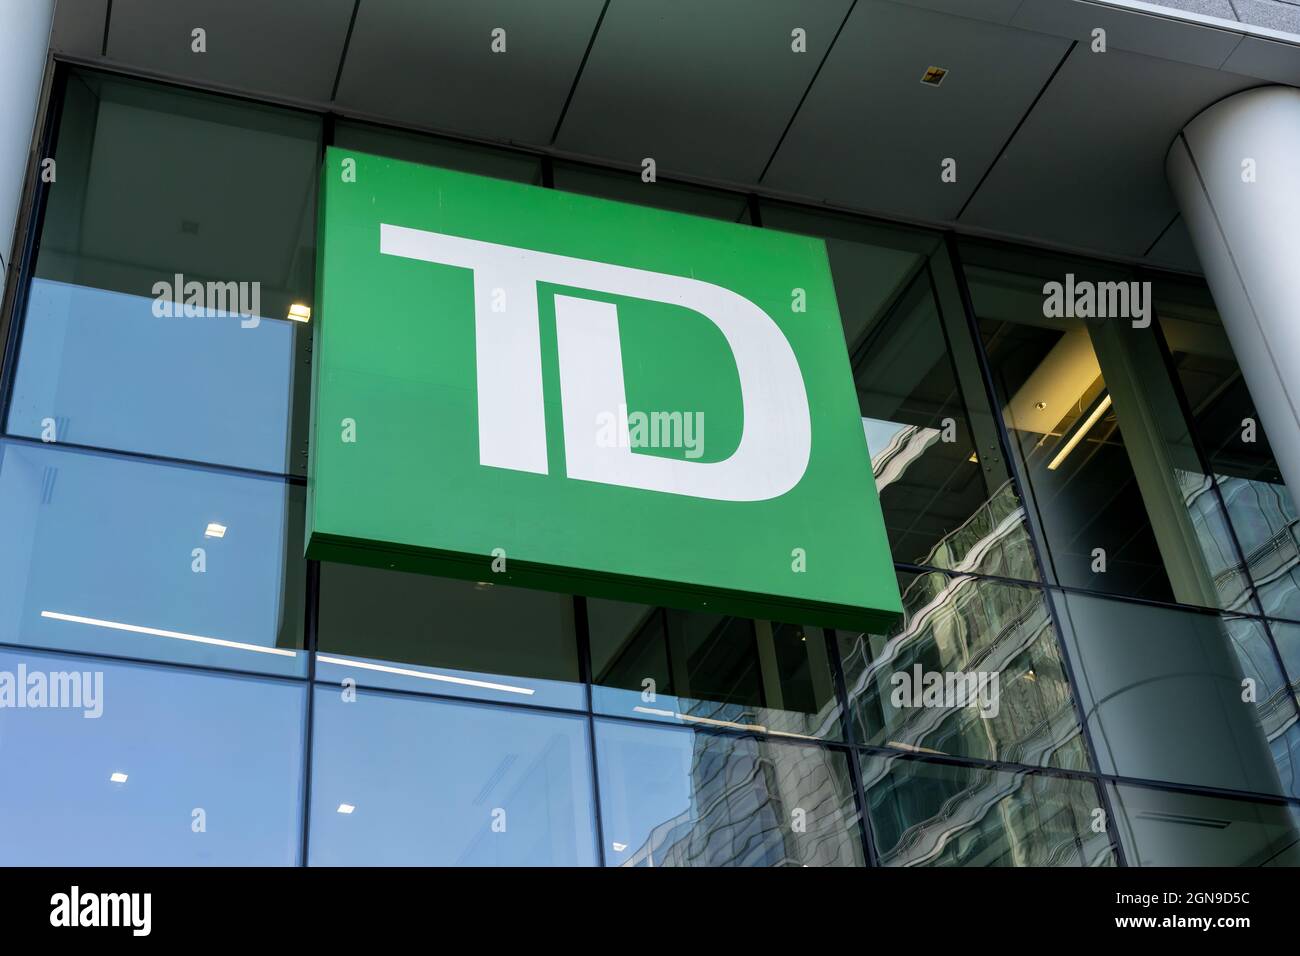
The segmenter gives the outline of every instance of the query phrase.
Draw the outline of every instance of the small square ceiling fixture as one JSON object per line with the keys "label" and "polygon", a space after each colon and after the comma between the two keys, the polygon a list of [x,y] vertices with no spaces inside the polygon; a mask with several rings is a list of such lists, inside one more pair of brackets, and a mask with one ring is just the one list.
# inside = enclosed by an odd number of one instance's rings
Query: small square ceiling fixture
{"label": "small square ceiling fixture", "polygon": [[942,83],[948,72],[945,68],[930,66],[925,72],[921,80],[923,84],[937,87]]}
{"label": "small square ceiling fixture", "polygon": [[311,310],[309,306],[301,303],[294,303],[290,306],[287,317],[290,320],[304,323],[309,322],[311,315]]}

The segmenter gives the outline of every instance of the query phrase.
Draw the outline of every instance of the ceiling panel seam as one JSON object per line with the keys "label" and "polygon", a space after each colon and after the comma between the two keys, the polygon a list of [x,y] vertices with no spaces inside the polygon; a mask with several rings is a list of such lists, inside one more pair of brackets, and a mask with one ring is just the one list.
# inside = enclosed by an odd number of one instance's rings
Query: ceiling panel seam
{"label": "ceiling panel seam", "polygon": [[330,102],[336,100],[341,78],[349,51],[355,25],[358,16],[361,0],[355,0],[353,9],[346,34],[330,96]]}
{"label": "ceiling panel seam", "polygon": [[1246,36],[1242,35],[1238,35],[1236,41],[1222,61],[1218,64],[1217,69],[1222,70],[1227,62],[1231,59],[1232,56],[1244,41]]}
{"label": "ceiling panel seam", "polygon": [[610,0],[605,0],[595,23],[592,34],[579,64],[569,91],[558,117],[548,145],[552,146],[556,143],[561,128],[574,97],[607,12],[609,7]]}
{"label": "ceiling panel seam", "polygon": [[113,4],[113,0],[107,0],[104,26],[101,47],[101,56],[107,57],[107,51],[112,10]]}
{"label": "ceiling panel seam", "polygon": [[1157,235],[1147,248],[1143,254],[1143,258],[1149,257],[1154,249],[1179,219],[1181,214],[1176,212],[1169,222]]}
{"label": "ceiling panel seam", "polygon": [[1000,149],[984,171],[980,179],[952,221],[959,221],[1015,138],[1076,48],[1079,41],[1073,40],[1056,66],[1053,70]]}
{"label": "ceiling panel seam", "polygon": [[787,136],[837,42],[845,26],[856,8],[857,0],[853,0],[811,78],[803,94],[796,105],[790,118],[757,179],[755,184],[761,184],[780,150]]}

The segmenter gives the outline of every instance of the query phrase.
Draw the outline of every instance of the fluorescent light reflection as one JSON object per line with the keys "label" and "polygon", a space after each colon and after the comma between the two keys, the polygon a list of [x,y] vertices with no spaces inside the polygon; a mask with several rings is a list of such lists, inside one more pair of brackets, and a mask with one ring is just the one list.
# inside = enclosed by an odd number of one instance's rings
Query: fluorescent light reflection
{"label": "fluorescent light reflection", "polygon": [[532,696],[535,689],[453,676],[344,658],[340,658],[317,654],[317,662],[381,672],[484,689]]}
{"label": "fluorescent light reflection", "polygon": [[[740,730],[748,732],[768,733],[783,736],[804,738],[804,735],[773,730],[759,724],[747,724],[640,706],[633,707],[633,712],[654,716],[674,718],[682,721]],[[804,739],[817,739],[808,736]]]}
{"label": "fluorescent light reflection", "polygon": [[257,645],[210,637],[86,617],[51,611],[41,611],[40,616],[44,618],[82,624],[135,633],[243,650],[280,656],[295,657],[298,652],[294,650]]}
{"label": "fluorescent light reflection", "polygon": [[1072,437],[1066,442],[1047,466],[1048,470],[1056,470],[1070,453],[1075,448],[1111,405],[1113,400],[1108,392],[1076,430]]}

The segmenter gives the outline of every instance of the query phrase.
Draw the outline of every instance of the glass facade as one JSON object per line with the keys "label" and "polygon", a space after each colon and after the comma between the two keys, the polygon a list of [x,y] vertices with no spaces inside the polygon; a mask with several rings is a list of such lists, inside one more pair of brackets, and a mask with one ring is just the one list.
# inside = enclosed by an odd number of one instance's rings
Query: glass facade
{"label": "glass facade", "polygon": [[[0,782],[0,863],[257,865],[858,866],[1294,864],[1300,812],[1300,616],[1298,519],[1206,290],[1195,280],[982,242],[624,173],[62,67],[51,135],[60,183],[39,193],[37,232],[8,330],[0,398],[0,701],[0,757],[23,769]],[[302,559],[312,323],[290,320],[290,306],[313,304],[317,171],[326,144],[825,238],[863,421],[905,611],[886,633],[842,632]],[[1043,286],[1071,275],[1079,281],[1152,283],[1152,321],[1144,326],[1049,316]],[[237,308],[159,310],[160,294],[183,302],[187,283],[220,284]],[[933,687],[935,673],[971,682]]]}

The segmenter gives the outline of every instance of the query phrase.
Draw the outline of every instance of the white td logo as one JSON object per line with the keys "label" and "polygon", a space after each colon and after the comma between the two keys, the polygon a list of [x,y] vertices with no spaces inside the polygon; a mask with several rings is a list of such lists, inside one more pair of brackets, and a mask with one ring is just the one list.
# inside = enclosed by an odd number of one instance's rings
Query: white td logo
{"label": "white td logo", "polygon": [[[613,304],[557,294],[554,300],[567,476],[576,479],[717,500],[756,501],[778,497],[793,488],[804,475],[810,455],[811,428],[807,397],[800,369],[789,343],[773,320],[751,301],[723,287],[695,279],[596,262],[388,224],[380,224],[380,253],[473,270],[480,464],[540,474],[548,473],[536,283],[541,281],[685,307],[704,315],[718,327],[731,349],[738,373],[744,421],[739,445],[730,457],[720,462],[698,462],[634,454],[625,433],[618,442],[596,442],[593,432],[601,415],[626,404],[617,310]],[[492,308],[504,293],[507,310]]]}

